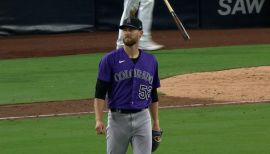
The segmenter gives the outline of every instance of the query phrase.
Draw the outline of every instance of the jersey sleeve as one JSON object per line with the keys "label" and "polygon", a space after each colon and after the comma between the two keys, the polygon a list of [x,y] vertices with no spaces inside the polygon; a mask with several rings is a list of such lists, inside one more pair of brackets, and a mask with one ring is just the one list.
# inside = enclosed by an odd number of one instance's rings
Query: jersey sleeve
{"label": "jersey sleeve", "polygon": [[160,86],[160,82],[158,70],[158,63],[156,60],[156,64],[155,67],[156,65],[155,73],[153,79],[153,88],[159,88]]}
{"label": "jersey sleeve", "polygon": [[107,56],[106,56],[102,58],[99,64],[98,77],[97,76],[98,80],[101,80],[107,82],[111,82],[111,73],[112,71],[111,66],[109,61],[109,57]]}

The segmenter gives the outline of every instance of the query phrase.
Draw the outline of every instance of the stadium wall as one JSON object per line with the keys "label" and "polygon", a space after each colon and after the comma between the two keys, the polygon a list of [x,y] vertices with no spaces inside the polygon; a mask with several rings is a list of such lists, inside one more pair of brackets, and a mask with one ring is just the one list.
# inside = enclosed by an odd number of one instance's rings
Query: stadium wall
{"label": "stadium wall", "polygon": [[[0,35],[40,34],[45,33],[58,33],[91,31],[102,30],[116,30],[118,26],[121,17],[123,6],[123,0],[45,0],[41,1],[31,0],[24,1],[18,0],[0,0]],[[229,28],[252,27],[270,27],[270,0],[185,0],[170,0],[171,3],[176,13],[187,28]],[[174,22],[163,1],[161,0],[156,0],[155,5],[153,25],[153,29],[176,29]]]}

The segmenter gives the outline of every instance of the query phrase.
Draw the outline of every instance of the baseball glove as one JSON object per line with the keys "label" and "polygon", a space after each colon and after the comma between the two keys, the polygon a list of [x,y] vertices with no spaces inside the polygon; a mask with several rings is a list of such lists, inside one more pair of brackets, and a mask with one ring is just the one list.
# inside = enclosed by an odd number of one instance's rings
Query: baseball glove
{"label": "baseball glove", "polygon": [[156,151],[159,146],[159,144],[160,144],[162,140],[162,136],[163,132],[162,130],[158,131],[152,130],[152,152]]}

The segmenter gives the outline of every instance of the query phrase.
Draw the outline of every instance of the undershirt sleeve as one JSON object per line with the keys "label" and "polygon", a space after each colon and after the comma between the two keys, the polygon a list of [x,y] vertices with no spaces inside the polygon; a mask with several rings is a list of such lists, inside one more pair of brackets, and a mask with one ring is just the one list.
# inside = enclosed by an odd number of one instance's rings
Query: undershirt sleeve
{"label": "undershirt sleeve", "polygon": [[157,88],[154,88],[151,93],[152,103],[157,102],[158,102],[158,99]]}
{"label": "undershirt sleeve", "polygon": [[97,79],[96,85],[95,98],[101,99],[105,100],[107,91],[109,90],[110,86],[110,82],[108,82],[101,80]]}

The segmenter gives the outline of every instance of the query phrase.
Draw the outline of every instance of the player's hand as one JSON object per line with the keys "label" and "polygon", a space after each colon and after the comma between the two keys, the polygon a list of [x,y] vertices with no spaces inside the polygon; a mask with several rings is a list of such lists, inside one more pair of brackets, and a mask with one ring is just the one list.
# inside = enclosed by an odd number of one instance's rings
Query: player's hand
{"label": "player's hand", "polygon": [[97,134],[105,134],[105,128],[106,130],[104,123],[101,121],[96,121],[96,126],[95,127]]}

